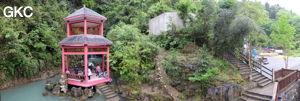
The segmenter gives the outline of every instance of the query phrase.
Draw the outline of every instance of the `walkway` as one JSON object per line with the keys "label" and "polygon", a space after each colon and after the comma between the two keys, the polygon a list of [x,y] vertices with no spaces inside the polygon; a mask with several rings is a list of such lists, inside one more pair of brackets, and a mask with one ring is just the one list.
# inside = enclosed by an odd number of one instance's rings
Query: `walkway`
{"label": "walkway", "polygon": [[274,83],[270,83],[270,84],[264,87],[260,88],[257,87],[250,90],[249,91],[253,92],[263,95],[273,96],[272,95],[274,87]]}

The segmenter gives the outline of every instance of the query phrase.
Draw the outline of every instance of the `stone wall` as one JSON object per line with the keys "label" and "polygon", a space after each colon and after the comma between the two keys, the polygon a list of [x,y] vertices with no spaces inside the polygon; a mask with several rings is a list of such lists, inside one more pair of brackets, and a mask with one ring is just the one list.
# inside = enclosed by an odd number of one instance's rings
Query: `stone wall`
{"label": "stone wall", "polygon": [[300,82],[298,79],[298,81],[292,84],[287,88],[283,90],[285,91],[281,91],[279,95],[278,94],[279,98],[279,101],[300,101]]}
{"label": "stone wall", "polygon": [[209,88],[207,92],[206,99],[208,99],[210,101],[236,101],[239,97],[241,94],[243,90],[242,86],[241,86],[237,84],[231,83],[227,83],[229,84],[226,84],[220,87],[213,87]]}

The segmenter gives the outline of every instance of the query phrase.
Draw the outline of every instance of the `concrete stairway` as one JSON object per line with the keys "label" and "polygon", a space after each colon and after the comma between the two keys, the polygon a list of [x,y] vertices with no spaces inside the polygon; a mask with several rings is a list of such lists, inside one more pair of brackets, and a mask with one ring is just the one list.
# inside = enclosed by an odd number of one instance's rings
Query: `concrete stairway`
{"label": "concrete stairway", "polygon": [[238,101],[268,101],[272,100],[272,96],[260,94],[255,92],[247,91],[245,91],[242,95]]}
{"label": "concrete stairway", "polygon": [[114,90],[108,85],[104,83],[104,84],[97,85],[96,87],[100,94],[104,95],[106,97],[107,101],[119,101],[120,99],[119,95],[114,91],[116,90]]}
{"label": "concrete stairway", "polygon": [[257,83],[259,87],[263,87],[273,82],[272,81],[272,80],[268,78],[264,75],[260,73],[254,69],[251,70],[249,66],[243,61],[239,60],[234,57],[229,57],[228,60],[231,64],[237,67],[239,71],[242,76],[248,78],[251,72],[252,80]]}
{"label": "concrete stairway", "polygon": [[[264,75],[254,69],[250,69],[249,65],[245,62],[238,59],[232,56],[228,56],[227,58],[229,62],[233,65],[238,68],[240,74],[245,78],[249,78],[250,73],[251,73],[252,81],[256,82],[258,87],[258,88],[262,88],[266,86],[271,83],[272,83],[272,80],[268,78]],[[272,98],[272,96],[261,94],[258,92],[254,92],[250,90],[246,90],[242,95],[238,101],[270,101]]]}

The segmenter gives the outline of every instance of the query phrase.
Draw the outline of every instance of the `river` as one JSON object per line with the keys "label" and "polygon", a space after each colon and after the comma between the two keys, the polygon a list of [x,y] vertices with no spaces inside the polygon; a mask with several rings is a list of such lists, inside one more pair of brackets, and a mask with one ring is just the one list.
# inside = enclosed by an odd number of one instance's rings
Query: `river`
{"label": "river", "polygon": [[[71,101],[73,100],[67,97],[56,96],[54,95],[43,96],[42,93],[46,91],[44,87],[45,84],[47,80],[54,81],[58,80],[59,77],[57,76],[44,80],[40,80],[40,81],[33,82],[19,86],[5,90],[0,91],[0,101]],[[96,96],[92,98],[86,101],[105,101],[105,97],[101,96]]]}

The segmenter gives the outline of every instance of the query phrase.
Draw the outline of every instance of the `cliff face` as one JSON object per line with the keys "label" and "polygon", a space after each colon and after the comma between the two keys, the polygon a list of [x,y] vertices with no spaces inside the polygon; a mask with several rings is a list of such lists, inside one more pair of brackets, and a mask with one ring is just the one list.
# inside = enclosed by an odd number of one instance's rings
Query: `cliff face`
{"label": "cliff face", "polygon": [[231,83],[227,83],[229,84],[226,84],[220,87],[212,87],[208,89],[206,96],[206,98],[212,101],[234,101],[239,98],[239,97],[241,94],[243,90],[242,86],[241,86],[237,84]]}

